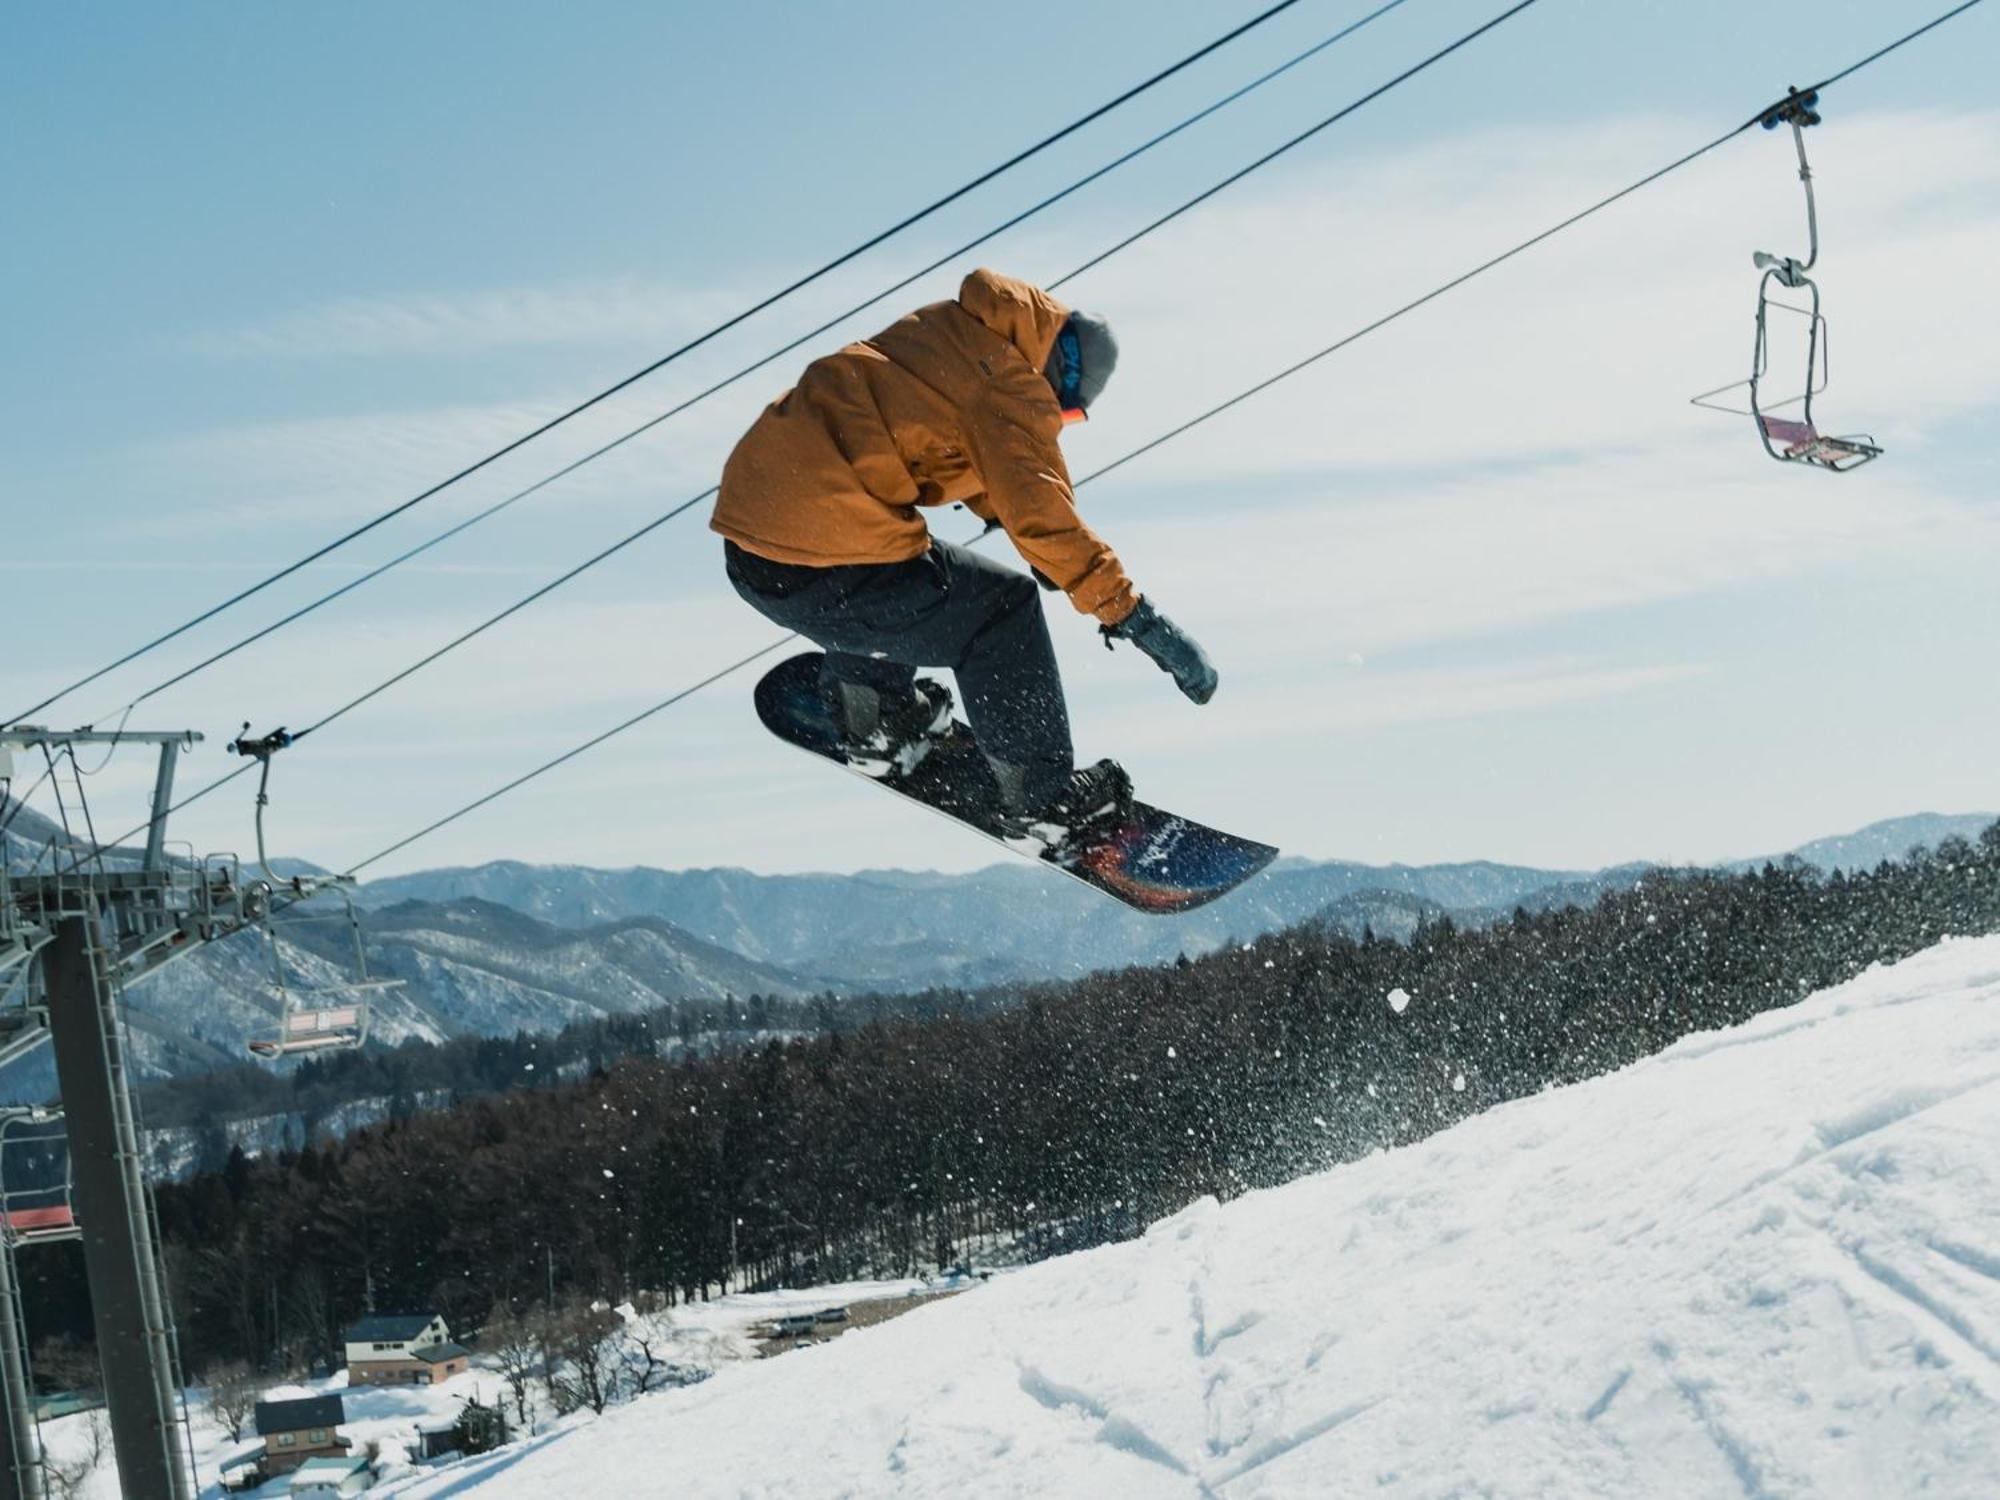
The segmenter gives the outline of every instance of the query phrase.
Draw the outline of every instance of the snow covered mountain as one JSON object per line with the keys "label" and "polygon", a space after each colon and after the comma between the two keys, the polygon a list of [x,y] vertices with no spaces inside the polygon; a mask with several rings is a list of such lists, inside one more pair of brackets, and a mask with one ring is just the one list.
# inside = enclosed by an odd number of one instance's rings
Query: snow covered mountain
{"label": "snow covered mountain", "polygon": [[[1102,900],[1068,881],[1025,863],[1000,864],[965,876],[879,870],[850,875],[763,876],[736,869],[665,870],[540,866],[511,861],[411,873],[372,882],[361,891],[364,904],[385,905],[409,898],[444,903],[468,896],[508,906],[561,926],[581,926],[636,916],[660,917],[705,940],[755,959],[830,977],[858,987],[900,988],[1070,977],[1102,968],[1167,961],[1321,916],[1356,931],[1365,922],[1399,936],[1423,913],[1448,912],[1465,921],[1506,914],[1516,907],[1591,901],[1604,889],[1628,885],[1648,867],[1634,864],[1601,871],[1550,870],[1485,862],[1414,866],[1288,859],[1221,902],[1177,917],[1142,915]],[[1919,814],[1801,847],[1798,856],[1823,867],[1868,865],[1954,834],[1974,837],[1994,816]]]}
{"label": "snow covered mountain", "polygon": [[[400,979],[403,987],[374,996],[372,1034],[383,1041],[555,1030],[572,1021],[652,1009],[668,1001],[760,994],[795,997],[829,988],[827,981],[743,956],[702,940],[657,917],[631,917],[578,930],[555,927],[512,909],[477,900],[442,906],[413,902],[369,914],[365,930],[372,977]],[[247,1059],[246,1040],[274,1029],[277,1005],[268,955],[257,935],[248,933],[196,950],[136,984],[127,993],[135,1074],[141,1080],[196,1073]],[[280,923],[280,946],[289,982],[302,989],[335,984],[353,975],[352,948],[344,923],[314,919]],[[52,1058],[45,1047],[11,1066],[0,1078],[0,1100],[41,1100],[55,1092]],[[21,870],[61,831],[25,809],[5,835],[5,853]],[[335,898],[324,897],[298,914],[338,914]]]}
{"label": "snow covered mountain", "polygon": [[1204,1199],[1133,1241],[1042,1263],[893,1322],[639,1401],[518,1447],[389,1486],[396,1497],[670,1496],[1099,1497],[1545,1496],[1988,1497],[2000,1493],[2000,1088],[2000,938],[1953,941],[1730,1031],[1697,1035],[1625,1071],[1499,1107],[1428,1140],[1223,1205]]}
{"label": "snow covered mountain", "polygon": [[1852,833],[1812,841],[1791,852],[1796,857],[1825,870],[1871,869],[1884,860],[1900,860],[1914,848],[1933,848],[1950,837],[1973,839],[1995,819],[1993,814],[1949,815],[1922,813],[1876,823]]}
{"label": "snow covered mountain", "polygon": [[1586,891],[1630,881],[1633,871],[1552,871],[1482,862],[1424,867],[1288,860],[1220,902],[1171,918],[1133,912],[1026,862],[998,865],[966,875],[877,870],[851,875],[758,875],[742,870],[608,870],[505,862],[392,877],[363,887],[363,903],[476,898],[523,910],[552,923],[574,926],[645,914],[663,918],[707,941],[763,961],[835,976],[851,985],[896,988],[1069,977],[1109,967],[1170,961],[1179,953],[1205,953],[1230,938],[1246,939],[1321,915],[1365,921],[1370,904],[1455,913],[1504,912],[1554,886]]}
{"label": "snow covered mountain", "polygon": [[[372,1033],[384,1041],[555,1030],[573,1021],[650,1010],[674,1000],[811,994],[826,986],[815,980],[708,944],[658,918],[631,918],[580,930],[560,929],[491,902],[463,901],[444,906],[413,902],[369,914],[365,938],[371,977],[403,980],[402,987],[374,995]],[[243,935],[192,954],[129,989],[129,1008],[141,1078],[210,1068],[219,1061],[244,1061],[246,1037],[272,1029],[275,1012],[268,959],[254,935]],[[336,983],[352,973],[351,947],[343,923],[281,927],[287,972],[303,985]],[[15,1073],[48,1061],[44,1052],[5,1078],[8,1093],[22,1091]]]}

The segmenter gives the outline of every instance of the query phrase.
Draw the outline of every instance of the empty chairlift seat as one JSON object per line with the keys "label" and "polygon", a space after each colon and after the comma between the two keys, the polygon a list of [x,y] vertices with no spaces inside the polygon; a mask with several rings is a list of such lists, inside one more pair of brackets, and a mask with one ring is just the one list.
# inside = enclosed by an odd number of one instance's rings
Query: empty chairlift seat
{"label": "empty chairlift seat", "polygon": [[[1804,143],[1803,129],[1819,123],[1816,93],[1794,91],[1761,120],[1767,130],[1788,124],[1793,136],[1806,201],[1809,248],[1804,260],[1758,251],[1751,257],[1760,274],[1755,321],[1755,340],[1749,378],[1695,396],[1693,404],[1753,418],[1765,451],[1778,461],[1803,464],[1834,472],[1846,472],[1880,457],[1883,450],[1869,434],[1832,436],[1819,432],[1813,413],[1814,398],[1826,388],[1830,355],[1819,289],[1809,274],[1819,259],[1819,238],[1811,172]],[[1770,370],[1770,314],[1775,310],[1803,317],[1806,331],[1803,390],[1781,400],[1771,400],[1764,386]],[[1808,306],[1798,306],[1772,295],[1775,286],[1807,294]],[[1717,399],[1736,391],[1748,392],[1745,406]],[[1798,418],[1774,416],[1777,407],[1799,406]]]}
{"label": "empty chairlift seat", "polygon": [[0,1110],[0,1235],[9,1247],[76,1237],[80,1232],[74,1213],[66,1122],[59,1111],[32,1109]]}
{"label": "empty chairlift seat", "polygon": [[366,1040],[369,1016],[366,1003],[355,1002],[329,1008],[300,1008],[287,1010],[281,1018],[278,1035],[252,1039],[246,1044],[253,1054],[267,1059],[332,1050],[357,1048]]}
{"label": "empty chairlift seat", "polygon": [[1858,466],[1880,456],[1882,449],[1865,435],[1832,436],[1820,434],[1811,422],[1790,420],[1763,414],[1758,418],[1766,440],[1786,460],[1817,465],[1838,471]]}

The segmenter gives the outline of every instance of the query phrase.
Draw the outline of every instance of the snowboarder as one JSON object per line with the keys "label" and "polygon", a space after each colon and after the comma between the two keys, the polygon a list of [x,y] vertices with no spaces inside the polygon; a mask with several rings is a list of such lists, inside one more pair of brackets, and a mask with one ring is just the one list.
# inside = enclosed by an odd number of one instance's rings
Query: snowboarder
{"label": "snowboarder", "polygon": [[[1135,589],[1112,549],[1081,521],[1057,440],[1065,424],[1083,419],[1114,369],[1118,347],[1103,319],[1071,310],[1038,288],[983,268],[966,277],[955,300],[923,306],[878,335],[811,363],[798,383],[763,412],[727,459],[711,526],[725,538],[726,571],[738,593],[765,616],[824,648],[821,690],[839,723],[848,762],[879,776],[908,775],[952,718],[950,691],[915,670],[948,666],[955,674],[971,728],[994,773],[1006,817],[1020,826],[1051,825],[1071,832],[1122,813],[1132,800],[1130,778],[1114,760],[1076,768],[1060,675],[1035,585],[1061,591],[1111,639],[1128,640],[1148,655],[1199,705],[1212,697],[1218,676],[1201,648]],[[1034,578],[930,533],[918,509],[957,503],[1008,534]]]}

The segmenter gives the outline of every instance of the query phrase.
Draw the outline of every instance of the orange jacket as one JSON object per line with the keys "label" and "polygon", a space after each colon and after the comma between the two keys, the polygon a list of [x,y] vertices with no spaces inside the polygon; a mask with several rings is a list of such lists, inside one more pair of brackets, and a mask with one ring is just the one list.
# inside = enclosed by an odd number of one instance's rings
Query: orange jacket
{"label": "orange jacket", "polygon": [[1042,372],[1069,309],[1036,287],[982,268],[966,276],[956,300],[924,306],[876,336],[811,363],[798,383],[764,411],[730,454],[710,527],[745,549],[774,561],[811,566],[901,562],[924,554],[931,538],[918,509],[959,502],[986,521],[999,521],[1022,556],[1068,594],[1078,610],[1115,625],[1134,609],[1139,597],[1114,552],[1080,519],[1058,441],[1063,422],[1055,394]]}

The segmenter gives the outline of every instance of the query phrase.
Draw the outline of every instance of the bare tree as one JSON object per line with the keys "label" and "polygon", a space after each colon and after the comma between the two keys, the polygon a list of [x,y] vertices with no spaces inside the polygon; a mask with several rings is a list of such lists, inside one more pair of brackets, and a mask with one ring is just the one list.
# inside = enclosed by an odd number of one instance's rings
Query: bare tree
{"label": "bare tree", "polygon": [[246,1425],[252,1416],[261,1391],[261,1383],[243,1362],[237,1361],[218,1367],[212,1373],[208,1393],[208,1407],[217,1424],[227,1431],[232,1442],[241,1442]]}
{"label": "bare tree", "polygon": [[480,1349],[494,1358],[500,1374],[513,1398],[520,1422],[525,1426],[529,1421],[529,1394],[533,1377],[542,1366],[543,1340],[538,1316],[517,1314],[510,1304],[497,1303],[489,1314],[479,1338]]}
{"label": "bare tree", "polygon": [[630,1299],[631,1316],[624,1318],[618,1344],[626,1379],[633,1395],[643,1395],[653,1389],[656,1377],[663,1376],[673,1368],[665,1356],[674,1338],[674,1330],[666,1297],[659,1292],[640,1290]]}
{"label": "bare tree", "polygon": [[541,1322],[543,1373],[549,1396],[559,1414],[586,1407],[599,1414],[619,1396],[622,1370],[614,1345],[622,1321],[609,1308],[579,1297],[546,1315]]}
{"label": "bare tree", "polygon": [[107,1451],[107,1427],[103,1412],[94,1410],[84,1414],[85,1445],[79,1452],[62,1461],[46,1455],[44,1465],[50,1491],[59,1500],[78,1500],[91,1486],[91,1481],[104,1461]]}
{"label": "bare tree", "polygon": [[621,1338],[625,1348],[627,1371],[634,1395],[643,1395],[651,1390],[655,1375],[669,1368],[664,1353],[671,1335],[670,1329],[664,1316],[652,1318],[637,1318],[627,1321],[622,1330]]}

